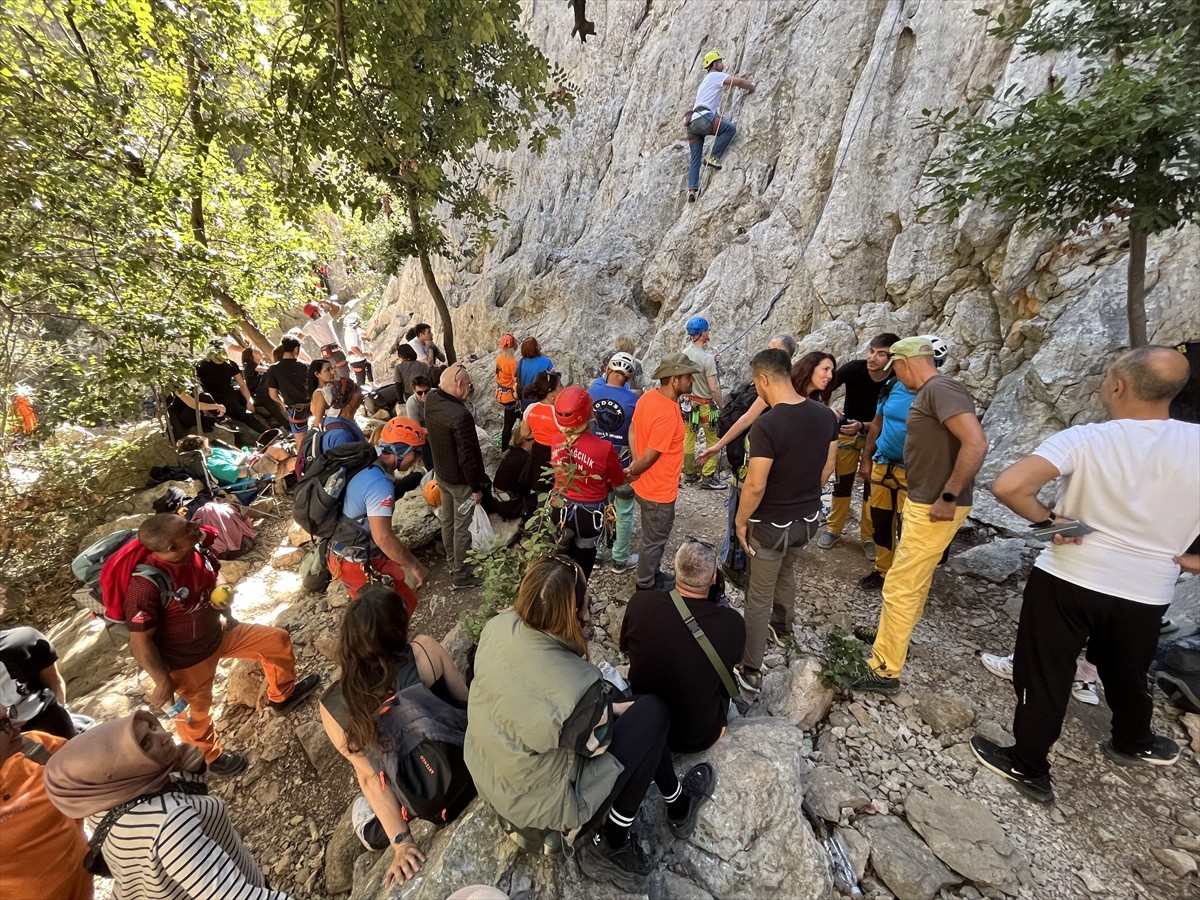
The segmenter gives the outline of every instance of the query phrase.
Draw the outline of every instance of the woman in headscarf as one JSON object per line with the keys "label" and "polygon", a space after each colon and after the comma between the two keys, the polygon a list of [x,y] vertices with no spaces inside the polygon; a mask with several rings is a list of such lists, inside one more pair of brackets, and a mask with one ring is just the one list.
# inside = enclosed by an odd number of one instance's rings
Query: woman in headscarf
{"label": "woman in headscarf", "polygon": [[150,712],[142,711],[99,725],[66,743],[46,764],[45,779],[47,797],[66,817],[88,820],[95,832],[91,844],[97,851],[91,871],[104,872],[96,865],[103,862],[113,877],[114,896],[120,900],[186,900],[215,897],[225,900],[287,900],[287,894],[270,889],[228,818],[223,801],[206,793],[203,754],[194,746],[177,744]]}

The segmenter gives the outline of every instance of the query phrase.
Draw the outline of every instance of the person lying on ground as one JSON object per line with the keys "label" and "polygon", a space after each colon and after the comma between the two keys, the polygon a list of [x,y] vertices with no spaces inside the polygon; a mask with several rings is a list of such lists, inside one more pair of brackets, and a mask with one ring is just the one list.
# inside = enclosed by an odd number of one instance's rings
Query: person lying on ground
{"label": "person lying on ground", "polygon": [[219,484],[228,485],[244,482],[256,476],[274,474],[278,477],[288,474],[294,467],[294,458],[287,448],[273,444],[261,451],[250,452],[213,444],[205,436],[189,435],[177,443],[177,451],[182,454],[200,454],[208,471]]}
{"label": "person lying on ground", "polygon": [[469,698],[465,758],[480,794],[494,807],[504,828],[517,843],[534,852],[564,852],[572,844],[584,874],[634,893],[643,892],[651,865],[637,842],[630,842],[629,829],[653,780],[666,802],[668,823],[675,837],[686,840],[693,832],[700,803],[712,793],[716,775],[706,762],[692,768],[681,783],[675,773],[666,743],[670,717],[666,704],[653,694],[613,703],[610,687],[589,661],[577,611],[587,582],[577,562],[561,557],[547,557],[533,563],[522,580],[514,608],[496,616],[484,627],[475,661],[475,677]]}
{"label": "person lying on ground", "polygon": [[[380,727],[380,710],[396,692],[418,682],[428,687],[434,696],[452,706],[466,708],[469,688],[446,650],[434,639],[424,634],[410,638],[408,609],[396,593],[377,583],[365,587],[343,617],[336,658],[343,677],[322,697],[319,714],[331,743],[350,762],[363,795],[356,801],[355,830],[368,850],[377,851],[391,847],[394,856],[386,875],[387,884],[402,884],[417,874],[425,858],[412,839],[409,824],[412,813],[380,777],[387,750]],[[450,788],[446,792],[458,795],[461,789]]]}
{"label": "person lying on ground", "polygon": [[208,795],[203,754],[196,746],[176,743],[149,712],[143,710],[96,726],[68,743],[46,764],[46,793],[55,807],[71,819],[86,819],[96,835],[93,839],[113,880],[113,896],[118,900],[153,897],[169,900],[198,900],[219,897],[223,900],[287,900],[287,894],[271,889],[238,835],[220,798]]}

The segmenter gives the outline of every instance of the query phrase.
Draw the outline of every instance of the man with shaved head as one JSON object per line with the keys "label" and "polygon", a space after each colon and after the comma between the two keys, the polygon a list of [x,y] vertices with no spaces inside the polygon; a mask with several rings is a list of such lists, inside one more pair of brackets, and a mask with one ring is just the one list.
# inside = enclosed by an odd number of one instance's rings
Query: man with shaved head
{"label": "man with shaved head", "polygon": [[[1057,535],[1038,558],[1025,589],[1013,664],[1013,681],[1017,699],[1014,726],[1015,745],[1003,748],[979,736],[971,740],[972,751],[985,767],[1013,782],[1022,793],[1043,804],[1054,800],[1047,753],[1059,736],[1079,651],[1087,641],[1089,660],[1096,665],[1112,715],[1111,738],[1102,745],[1103,754],[1122,766],[1159,766],[1175,764],[1181,751],[1175,741],[1151,731],[1152,699],[1146,688],[1146,673],[1157,648],[1161,618],[1171,601],[1180,569],[1200,572],[1200,556],[1186,550],[1200,532],[1200,425],[1169,419],[1169,404],[1189,378],[1185,356],[1170,347],[1150,346],[1128,351],[1111,365],[1100,387],[1100,399],[1111,417],[1106,423],[1075,426],[1044,441],[1032,454],[1000,473],[992,489],[997,498],[1037,527],[1075,526],[1068,535]],[[1063,480],[1052,508],[1038,499],[1040,489],[1059,476]]]}

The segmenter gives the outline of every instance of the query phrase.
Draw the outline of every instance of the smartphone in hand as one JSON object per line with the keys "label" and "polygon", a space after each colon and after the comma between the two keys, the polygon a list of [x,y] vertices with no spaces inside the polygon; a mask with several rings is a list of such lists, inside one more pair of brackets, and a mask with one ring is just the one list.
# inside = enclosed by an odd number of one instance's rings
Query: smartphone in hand
{"label": "smartphone in hand", "polygon": [[1054,536],[1059,535],[1066,537],[1081,537],[1091,533],[1095,530],[1080,520],[1067,521],[1069,522],[1056,523],[1046,527],[1033,529],[1033,533],[1037,538],[1048,541],[1052,540]]}

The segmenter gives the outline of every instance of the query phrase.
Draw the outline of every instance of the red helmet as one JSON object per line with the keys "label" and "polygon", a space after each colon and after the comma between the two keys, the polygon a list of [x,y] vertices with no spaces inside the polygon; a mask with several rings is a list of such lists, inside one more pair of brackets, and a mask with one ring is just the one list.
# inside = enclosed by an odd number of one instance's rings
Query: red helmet
{"label": "red helmet", "polygon": [[394,417],[384,425],[380,435],[380,440],[384,443],[395,445],[402,444],[407,445],[410,449],[426,445],[426,430],[419,425],[415,420],[405,417]]}
{"label": "red helmet", "polygon": [[554,402],[555,415],[557,423],[560,429],[574,429],[586,424],[592,414],[593,402],[586,390],[579,386],[568,386],[560,391]]}
{"label": "red helmet", "polygon": [[513,349],[517,346],[515,337],[511,334],[505,333],[501,338],[499,344],[500,348],[505,349]]}
{"label": "red helmet", "polygon": [[310,302],[305,304],[303,312],[304,311],[305,316],[311,319],[320,318],[321,312],[320,307],[314,303]]}

